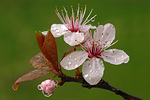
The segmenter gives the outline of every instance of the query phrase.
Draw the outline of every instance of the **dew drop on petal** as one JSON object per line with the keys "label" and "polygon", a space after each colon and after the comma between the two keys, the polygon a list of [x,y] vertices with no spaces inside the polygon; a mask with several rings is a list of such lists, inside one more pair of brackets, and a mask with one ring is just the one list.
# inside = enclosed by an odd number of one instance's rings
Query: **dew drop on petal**
{"label": "dew drop on petal", "polygon": [[67,69],[70,67],[66,66],[64,67]]}
{"label": "dew drop on petal", "polygon": [[75,67],[78,67],[78,64],[75,64]]}
{"label": "dew drop on petal", "polygon": [[61,31],[57,30],[56,29],[56,33],[59,33]]}
{"label": "dew drop on petal", "polygon": [[71,55],[68,57],[73,57]]}
{"label": "dew drop on petal", "polygon": [[90,21],[93,22],[95,21],[95,18],[94,18]]}
{"label": "dew drop on petal", "polygon": [[71,62],[68,62],[69,65],[71,65]]}
{"label": "dew drop on petal", "polygon": [[74,60],[77,60],[77,58],[74,58]]}
{"label": "dew drop on petal", "polygon": [[88,77],[88,74],[85,74],[84,77]]}
{"label": "dew drop on petal", "polygon": [[124,56],[125,55],[120,56],[123,58]]}
{"label": "dew drop on petal", "polygon": [[88,79],[91,80],[91,78]]}
{"label": "dew drop on petal", "polygon": [[89,71],[92,72],[92,70]]}
{"label": "dew drop on petal", "polygon": [[44,91],[42,91],[43,95],[46,97],[48,97],[52,95],[51,93],[47,93]]}
{"label": "dew drop on petal", "polygon": [[117,62],[117,60],[114,60],[114,62]]}

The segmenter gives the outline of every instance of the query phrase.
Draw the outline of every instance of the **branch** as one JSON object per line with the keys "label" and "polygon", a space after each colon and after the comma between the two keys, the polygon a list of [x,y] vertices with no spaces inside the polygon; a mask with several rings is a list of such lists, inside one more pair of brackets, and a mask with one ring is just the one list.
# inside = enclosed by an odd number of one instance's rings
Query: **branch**
{"label": "branch", "polygon": [[143,100],[143,99],[133,96],[118,89],[108,84],[108,82],[107,82],[102,79],[101,80],[98,84],[94,85],[90,85],[90,84],[86,82],[82,76],[82,75],[74,77],[69,76],[65,75],[64,75],[59,78],[61,78],[61,82],[59,82],[59,85],[62,85],[66,82],[75,82],[80,83],[83,85],[81,86],[89,89],[94,88],[100,88],[108,90],[113,92],[118,95],[122,96],[125,100]]}

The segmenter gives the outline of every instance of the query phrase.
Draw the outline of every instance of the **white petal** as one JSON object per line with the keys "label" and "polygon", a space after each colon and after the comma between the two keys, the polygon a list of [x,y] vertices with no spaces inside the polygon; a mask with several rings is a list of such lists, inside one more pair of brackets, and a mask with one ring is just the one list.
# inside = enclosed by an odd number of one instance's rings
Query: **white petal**
{"label": "white petal", "polygon": [[[100,39],[100,44],[105,46],[104,47],[106,47],[109,46],[113,41],[115,39],[115,27],[111,24],[110,23],[106,24],[103,26],[103,31],[101,31],[101,28],[102,26],[100,26],[97,28],[98,31],[97,34],[99,34],[100,35],[100,38],[99,39]],[[101,35],[100,35],[101,34]]]}
{"label": "white petal", "polygon": [[44,36],[47,35],[48,31],[43,31],[42,33]]}
{"label": "white petal", "polygon": [[60,63],[60,64],[63,68],[67,70],[71,70],[76,68],[80,66],[88,57],[88,53],[84,51],[75,51],[73,52],[65,57],[64,57]]}
{"label": "white petal", "polygon": [[95,58],[91,58],[90,60],[86,61],[83,65],[82,71],[84,79],[91,85],[96,85],[101,79],[103,75],[104,69],[105,69],[104,66],[103,61],[101,59]]}
{"label": "white petal", "polygon": [[64,35],[64,41],[71,46],[74,46],[79,44],[83,42],[84,38],[84,33],[74,32],[67,31],[69,32],[65,34]]}
{"label": "white petal", "polygon": [[95,31],[94,32],[94,39],[95,41],[99,41],[102,36],[102,34],[101,34],[103,30],[103,25],[99,25]]}
{"label": "white petal", "polygon": [[68,30],[64,24],[53,24],[51,27],[51,31],[54,36],[55,37],[59,37],[65,34],[67,31]]}
{"label": "white petal", "polygon": [[91,29],[96,29],[96,26],[92,26],[91,24],[87,25],[81,26],[83,27],[79,30],[82,32],[86,32],[90,30]]}
{"label": "white petal", "polygon": [[122,63],[127,63],[129,60],[129,56],[122,50],[112,49],[108,49],[110,50],[105,50],[102,54],[102,58],[105,59],[103,60],[112,64],[118,65]]}

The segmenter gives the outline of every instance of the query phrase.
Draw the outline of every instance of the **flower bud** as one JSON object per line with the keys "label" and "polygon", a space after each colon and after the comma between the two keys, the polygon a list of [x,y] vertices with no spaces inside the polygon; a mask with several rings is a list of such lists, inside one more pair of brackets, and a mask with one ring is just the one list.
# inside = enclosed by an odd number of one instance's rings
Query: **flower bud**
{"label": "flower bud", "polygon": [[54,91],[57,86],[58,82],[55,80],[48,79],[42,82],[42,83],[38,85],[38,89],[41,90],[42,90],[43,95],[47,97],[51,96],[52,94],[53,92],[54,94]]}

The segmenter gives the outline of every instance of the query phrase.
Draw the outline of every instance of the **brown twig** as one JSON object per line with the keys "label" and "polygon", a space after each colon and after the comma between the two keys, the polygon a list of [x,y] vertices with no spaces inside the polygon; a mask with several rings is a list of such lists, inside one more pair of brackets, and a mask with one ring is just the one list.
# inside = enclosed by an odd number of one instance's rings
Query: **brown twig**
{"label": "brown twig", "polygon": [[108,84],[108,82],[107,82],[102,79],[101,80],[98,84],[94,85],[91,85],[86,82],[82,76],[81,74],[80,78],[73,77],[65,75],[64,75],[59,78],[61,78],[61,82],[59,82],[59,85],[62,85],[66,82],[75,82],[80,83],[83,85],[81,86],[89,89],[94,88],[100,88],[108,90],[113,92],[118,95],[122,96],[125,100],[143,100],[143,99],[133,96],[118,89]]}

